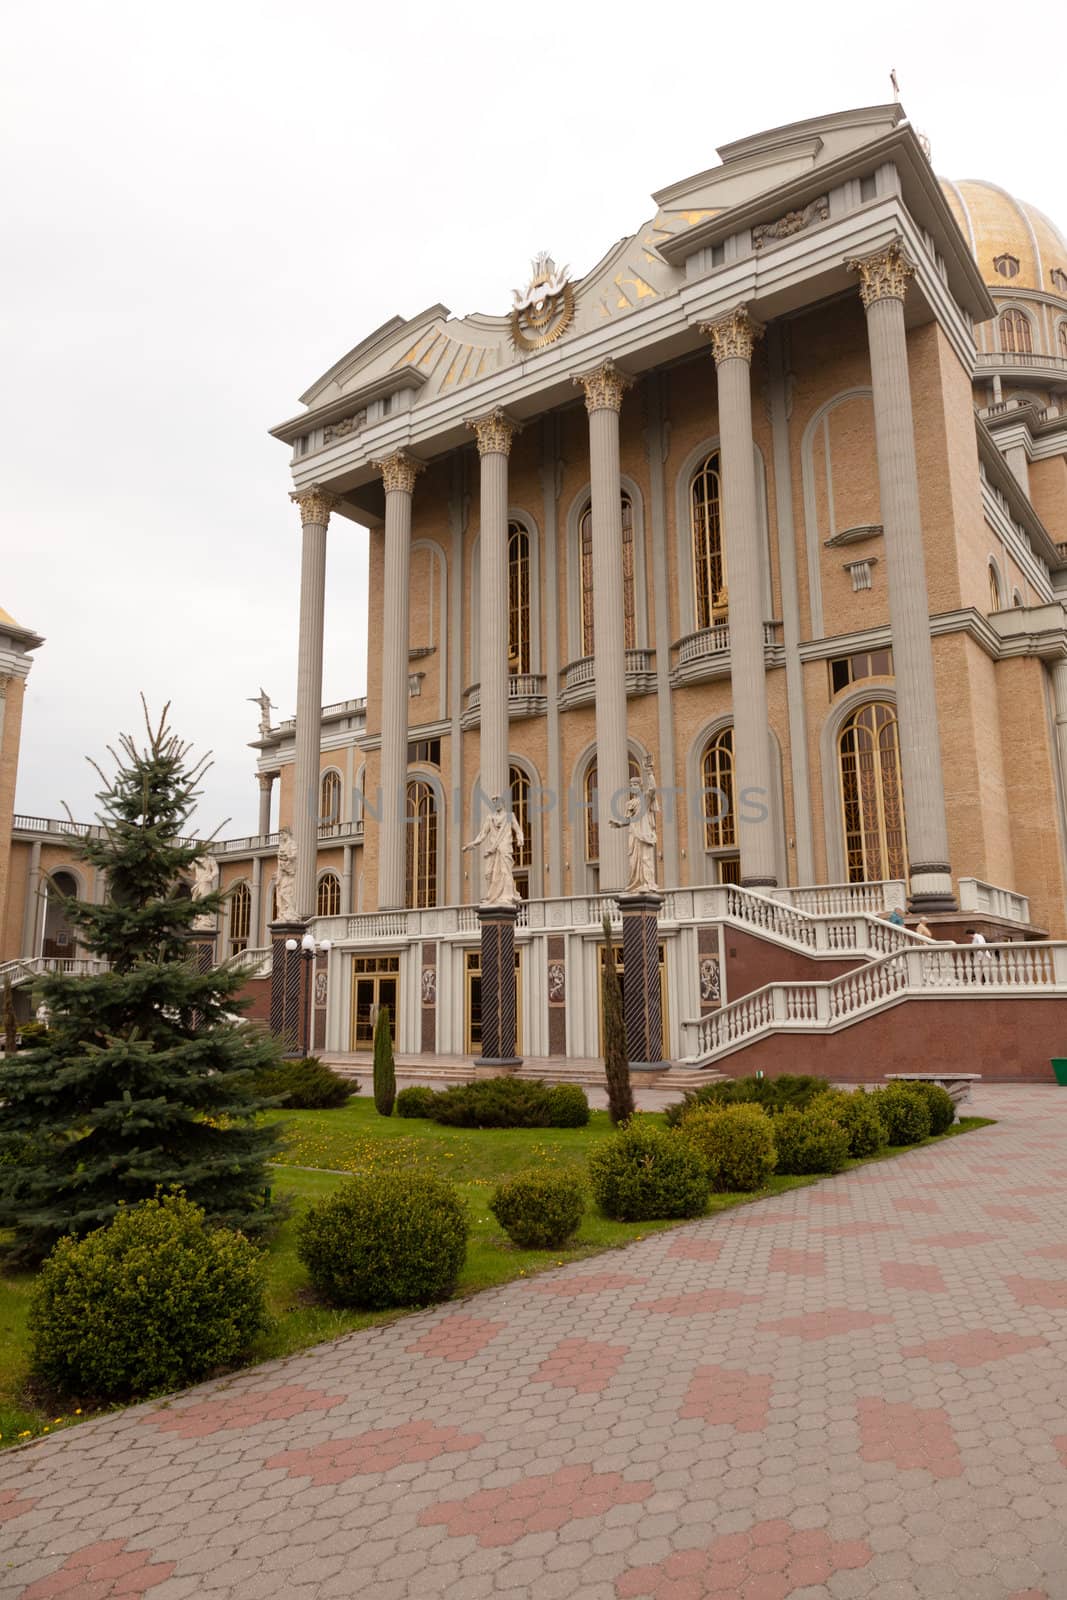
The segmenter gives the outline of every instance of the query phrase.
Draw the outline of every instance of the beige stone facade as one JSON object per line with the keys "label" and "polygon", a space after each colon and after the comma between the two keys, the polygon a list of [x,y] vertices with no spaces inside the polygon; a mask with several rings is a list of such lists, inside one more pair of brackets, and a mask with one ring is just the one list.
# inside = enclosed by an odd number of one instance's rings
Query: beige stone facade
{"label": "beige stone facade", "polygon": [[[318,929],[332,938],[329,1040],[339,1049],[351,1043],[354,958],[378,951],[405,905],[424,912],[417,938],[435,934],[437,1048],[467,1044],[465,959],[475,947],[480,867],[460,846],[478,830],[483,716],[498,717],[499,693],[483,684],[483,643],[507,616],[506,744],[530,849],[518,865],[524,898],[560,908],[530,913],[530,926],[559,926],[580,992],[595,995],[595,960],[571,900],[621,889],[613,857],[591,858],[586,782],[590,761],[653,763],[661,794],[658,882],[669,893],[740,882],[769,897],[834,885],[868,905],[908,894],[914,907],[952,920],[976,879],[989,904],[1014,905],[1018,927],[1067,934],[1067,610],[1067,243],[1045,216],[988,185],[939,183],[899,105],[835,114],[724,147],[720,164],[657,193],[655,214],[578,280],[541,257],[511,314],[452,318],[440,307],[381,327],[306,391],[301,414],[273,431],[289,445],[306,546],[299,660],[309,696],[323,641],[306,499],[368,528],[371,605],[366,699],[324,708],[316,769],[293,723],[275,727],[256,744],[259,775],[275,775],[258,836],[220,846],[223,886],[247,885],[252,909],[219,930],[221,952],[267,946],[277,827],[301,825],[302,795],[318,794]],[[468,424],[499,412],[506,420],[507,551],[488,546],[505,579],[483,584],[479,446]],[[533,940],[522,957],[527,1053],[547,1048],[548,952]],[[665,932],[674,1022],[698,1009],[696,929]],[[17,827],[4,953],[21,956],[30,841]],[[400,1031],[408,1043],[426,1036],[413,934],[396,933],[408,981]],[[726,732],[734,741],[726,826],[707,792],[710,752]],[[621,613],[603,576],[603,551],[615,551],[623,578]],[[566,1040],[572,1055],[594,1048],[596,1027],[574,1019]],[[745,479],[752,494],[751,532],[728,526]],[[742,315],[752,337],[728,349],[715,329]],[[381,794],[382,771],[406,771],[407,797]],[[594,411],[589,384],[613,385],[606,410]],[[744,820],[746,789],[766,818]],[[392,619],[406,609],[406,655]],[[611,796],[599,794],[600,841]]]}

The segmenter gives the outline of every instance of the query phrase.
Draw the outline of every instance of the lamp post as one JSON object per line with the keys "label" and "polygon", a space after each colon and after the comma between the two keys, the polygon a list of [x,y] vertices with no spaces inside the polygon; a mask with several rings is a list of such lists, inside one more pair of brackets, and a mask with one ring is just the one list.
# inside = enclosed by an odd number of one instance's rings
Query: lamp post
{"label": "lamp post", "polygon": [[316,958],[320,953],[328,956],[333,943],[329,940],[317,941],[310,930],[306,930],[299,942],[292,938],[285,941],[285,949],[291,954],[298,951],[305,968],[302,982],[303,994],[303,1016],[302,1033],[306,1056],[311,1056],[313,1049],[313,1042],[311,1036],[311,1023],[312,1013],[311,992],[313,988]]}

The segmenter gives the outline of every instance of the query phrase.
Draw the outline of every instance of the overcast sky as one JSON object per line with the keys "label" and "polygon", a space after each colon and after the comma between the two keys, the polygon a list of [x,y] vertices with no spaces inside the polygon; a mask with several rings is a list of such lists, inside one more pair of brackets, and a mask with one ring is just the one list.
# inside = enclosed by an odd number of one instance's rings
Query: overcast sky
{"label": "overcast sky", "polygon": [[[139,720],[139,689],[154,707],[171,698],[176,729],[215,757],[200,822],[233,835],[255,828],[254,696],[262,683],[284,717],[294,713],[299,521],[288,501],[287,451],[265,431],[298,409],[297,395],[383,320],[442,301],[455,312],[504,313],[541,247],[580,275],[653,212],[649,192],[714,163],[716,145],[800,118],[888,100],[895,65],[909,116],[930,138],[940,174],[995,180],[1066,224],[1062,36],[1053,11],[1006,43],[1003,6],[871,5],[548,4],[360,4],[358,0],[188,0],[176,7],[103,0],[8,7],[0,79],[3,194],[4,529],[0,605],[45,636],[27,696],[16,808],[33,814],[91,816],[93,785],[85,759]],[[336,520],[330,533],[324,701],[365,690],[366,531]]]}

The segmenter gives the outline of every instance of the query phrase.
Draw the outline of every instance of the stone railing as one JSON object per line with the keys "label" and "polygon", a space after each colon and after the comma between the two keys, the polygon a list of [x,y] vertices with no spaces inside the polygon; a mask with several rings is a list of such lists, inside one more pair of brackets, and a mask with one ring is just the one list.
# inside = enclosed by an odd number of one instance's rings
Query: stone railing
{"label": "stone railing", "polygon": [[[509,673],[507,679],[507,692],[509,716],[539,715],[545,711],[547,700],[547,680],[545,675],[534,673]],[[464,714],[468,726],[477,720],[476,713],[480,713],[481,694],[480,683],[469,686],[464,692],[465,707]]]}
{"label": "stone railing", "polygon": [[16,986],[46,974],[57,973],[72,976],[93,976],[108,970],[108,963],[100,958],[88,957],[50,957],[38,956],[16,959],[0,964],[0,985],[7,978]]}
{"label": "stone railing", "polygon": [[273,949],[269,947],[248,947],[229,956],[220,964],[228,969],[244,973],[251,978],[265,978],[271,976],[273,964]]}
{"label": "stone railing", "polygon": [[[431,908],[384,911],[315,919],[314,928],[317,939],[329,938],[335,943],[358,943],[388,940],[477,935],[480,928],[478,907],[474,904]],[[516,926],[518,930],[599,927],[606,913],[615,927],[622,921],[617,902],[613,897],[592,895],[519,902]],[[666,896],[663,917],[669,916],[668,907],[671,897]]]}
{"label": "stone railing", "polygon": [[770,898],[814,915],[837,915],[855,912],[865,912],[877,916],[883,911],[898,909],[903,912],[906,908],[906,885],[903,880],[886,880],[864,883],[845,883],[814,886],[774,888],[769,891]]}
{"label": "stone railing", "polygon": [[976,363],[979,368],[1001,367],[1046,368],[1056,371],[1067,371],[1067,358],[1051,354],[1006,351],[993,353],[978,353]]}
{"label": "stone railing", "polygon": [[[277,831],[265,835],[247,836],[215,842],[211,849],[216,856],[250,854],[260,850],[276,849],[279,835]],[[318,841],[341,840],[362,840],[364,833],[364,818],[359,818],[346,822],[319,823],[318,831]]]}
{"label": "stone railing", "polygon": [[772,983],[706,1016],[682,1023],[686,1065],[701,1066],[774,1032],[828,1032],[877,1011],[907,995],[978,999],[1037,993],[1067,996],[1067,943],[1016,943],[976,947],[922,942],[921,947],[904,949],[828,982]]}
{"label": "stone railing", "polygon": [[814,956],[854,956],[861,959],[880,956],[916,945],[925,945],[928,941],[908,929],[858,909],[840,914],[832,912],[811,912],[734,885],[716,885],[690,890],[672,891],[672,920],[726,921]]}
{"label": "stone railing", "polygon": [[983,913],[1023,924],[1030,923],[1030,904],[1027,897],[1013,891],[989,884],[975,878],[960,877],[958,881],[959,903],[961,912]]}
{"label": "stone railing", "polygon": [[[596,656],[588,656],[567,664],[561,671],[560,703],[563,707],[594,699],[596,668]],[[630,648],[625,651],[625,674],[627,695],[634,695],[652,692],[655,688],[655,651],[644,648]]]}
{"label": "stone railing", "polygon": [[[326,720],[347,716],[365,716],[367,707],[366,697],[356,697],[322,706],[321,711],[321,719]],[[273,735],[295,729],[297,719],[293,717],[281,721],[271,727],[270,733]]]}

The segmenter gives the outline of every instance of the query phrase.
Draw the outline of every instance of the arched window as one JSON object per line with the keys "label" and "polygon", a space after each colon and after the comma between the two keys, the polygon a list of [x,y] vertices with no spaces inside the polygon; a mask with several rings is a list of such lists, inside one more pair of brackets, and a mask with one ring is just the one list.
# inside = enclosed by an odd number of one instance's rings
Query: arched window
{"label": "arched window", "polygon": [[1005,253],[994,258],[994,268],[1000,276],[1010,279],[1018,275],[1020,268],[1020,263],[1019,259],[1010,254]]}
{"label": "arched window", "polygon": [[1019,609],[1024,608],[1025,603],[1022,593],[1017,587],[1013,592],[1012,601],[1013,608]]}
{"label": "arched window", "polygon": [[988,577],[990,601],[990,607],[992,611],[999,611],[1002,607],[1002,598],[999,574],[994,563],[990,561],[988,567]]}
{"label": "arched window", "polygon": [[522,831],[524,844],[514,852],[515,885],[524,899],[529,897],[529,877],[533,859],[530,817],[530,780],[521,768],[511,764],[509,768],[509,782],[511,798],[511,810]]}
{"label": "arched window", "polygon": [[335,771],[327,771],[322,777],[320,787],[320,810],[319,825],[337,824],[341,819],[341,807],[342,789],[340,775]]}
{"label": "arched window", "polygon": [[248,883],[242,882],[237,885],[230,897],[229,929],[230,943],[230,953],[234,954],[246,948],[250,934],[251,912],[251,893]]}
{"label": "arched window", "polygon": [[900,772],[897,720],[893,705],[873,701],[850,714],[839,736],[839,759],[848,882],[871,882],[905,878],[907,861],[903,793]]}
{"label": "arched window", "polygon": [[1061,294],[1067,294],[1067,272],[1062,268],[1057,267],[1050,270],[1050,278],[1054,289]]}
{"label": "arched window", "polygon": [[341,883],[336,873],[328,871],[320,879],[317,886],[316,909],[317,917],[338,916],[341,910]]}
{"label": "arched window", "polygon": [[270,916],[269,921],[272,923],[279,921],[278,910],[278,903],[277,880],[271,882],[270,893]]}
{"label": "arched window", "polygon": [[1002,353],[1032,353],[1032,335],[1030,321],[1021,310],[1011,308],[1002,312],[998,322]]}
{"label": "arched window", "polygon": [[531,605],[530,540],[528,532],[521,524],[511,521],[508,527],[508,569],[509,603],[508,666],[509,673],[528,673],[531,669]]}
{"label": "arched window", "polygon": [[[599,841],[597,763],[594,759],[587,768],[584,785],[585,826],[586,842],[586,860],[591,866],[599,862]],[[641,769],[636,757],[630,751],[628,759],[628,777],[641,779]]]}
{"label": "arched window", "polygon": [[719,731],[707,744],[702,760],[702,794],[706,849],[736,848],[737,841],[734,798],[734,751],[732,726]]}
{"label": "arched window", "polygon": [[[592,514],[590,505],[585,511],[579,523],[581,602],[581,632],[583,657],[593,656],[595,649],[593,603],[593,555]],[[621,497],[624,634],[625,648],[630,649],[636,647],[635,572],[633,507],[630,497],[624,492]]]}
{"label": "arched window", "polygon": [[437,905],[438,873],[438,818],[436,797],[433,787],[423,779],[409,782],[407,789],[406,895],[408,906],[417,908],[430,907]]}
{"label": "arched window", "polygon": [[708,628],[725,613],[727,603],[726,580],[722,536],[720,458],[717,451],[708,455],[693,477],[690,494],[692,539],[696,606],[696,622],[699,629]]}
{"label": "arched window", "polygon": [[1061,358],[1067,359],[1067,321],[1060,323],[1058,329],[1058,345]]}

